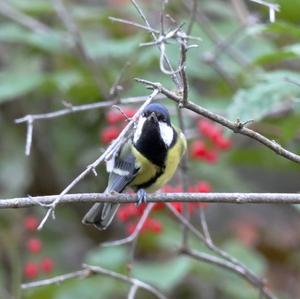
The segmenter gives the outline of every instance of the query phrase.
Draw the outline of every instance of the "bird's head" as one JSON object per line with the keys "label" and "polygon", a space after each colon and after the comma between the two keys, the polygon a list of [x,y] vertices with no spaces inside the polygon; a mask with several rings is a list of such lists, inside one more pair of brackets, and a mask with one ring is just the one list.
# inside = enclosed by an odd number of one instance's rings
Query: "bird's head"
{"label": "bird's head", "polygon": [[172,126],[170,121],[170,117],[169,113],[167,109],[164,105],[157,103],[153,103],[146,106],[143,111],[138,121],[137,127],[134,136],[134,143],[138,142],[142,135],[144,136],[159,135],[164,143],[165,143],[166,147],[170,146],[173,140],[174,134],[174,130]]}

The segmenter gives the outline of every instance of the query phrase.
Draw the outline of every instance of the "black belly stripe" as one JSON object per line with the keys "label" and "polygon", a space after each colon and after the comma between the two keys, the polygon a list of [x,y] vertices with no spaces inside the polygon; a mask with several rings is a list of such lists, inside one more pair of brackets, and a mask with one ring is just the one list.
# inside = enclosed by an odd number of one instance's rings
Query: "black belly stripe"
{"label": "black belly stripe", "polygon": [[133,186],[133,188],[135,188],[137,190],[141,189],[145,189],[149,187],[154,184],[159,177],[163,174],[164,170],[164,168],[161,169],[157,172],[155,176],[154,176],[144,183],[137,185]]}

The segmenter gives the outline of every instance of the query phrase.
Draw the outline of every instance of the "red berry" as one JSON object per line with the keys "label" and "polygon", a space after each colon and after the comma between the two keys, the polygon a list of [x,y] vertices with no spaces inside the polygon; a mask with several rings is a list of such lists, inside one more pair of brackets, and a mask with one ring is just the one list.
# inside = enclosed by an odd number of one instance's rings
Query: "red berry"
{"label": "red berry", "polygon": [[196,185],[196,187],[195,185],[197,191],[201,193],[207,193],[212,191],[212,187],[211,187],[210,183],[209,183],[205,181],[199,181]]}
{"label": "red berry", "polygon": [[142,231],[150,231],[154,233],[160,233],[162,230],[162,225],[160,221],[155,219],[149,218],[145,221]]}
{"label": "red berry", "polygon": [[120,221],[124,222],[128,220],[130,218],[135,217],[139,215],[139,213],[135,205],[133,204],[125,204],[127,205],[123,205],[118,211],[117,216]]}
{"label": "red berry", "polygon": [[37,228],[39,224],[39,223],[38,219],[34,216],[27,216],[26,218],[25,216],[24,222],[24,226],[26,230],[31,231],[35,231]]}
{"label": "red berry", "polygon": [[106,120],[109,125],[113,125],[117,123],[123,119],[123,117],[121,113],[119,113],[121,112],[116,110],[112,110],[108,112],[107,112],[106,116]]}
{"label": "red berry", "polygon": [[26,247],[27,245],[27,250],[32,253],[38,253],[40,252],[42,247],[42,243],[39,239],[35,238],[30,238],[27,242]]}
{"label": "red berry", "polygon": [[126,230],[128,234],[129,235],[130,235],[134,232],[136,228],[136,224],[132,223],[129,223],[126,228]]}
{"label": "red berry", "polygon": [[159,211],[157,210],[161,210],[165,208],[165,204],[163,203],[155,203],[154,208],[154,210]]}
{"label": "red berry", "polygon": [[119,133],[120,133],[120,129],[116,127],[107,127],[109,128],[104,128],[101,133],[101,142],[105,144],[109,143],[118,137]]}
{"label": "red berry", "polygon": [[32,279],[37,277],[39,273],[38,268],[38,267],[35,263],[31,262],[27,262],[24,267],[23,273],[24,271],[24,276],[28,279]]}
{"label": "red berry", "polygon": [[174,187],[170,185],[165,185],[162,190],[163,192],[168,193],[178,193],[183,192],[182,186],[180,185],[174,186]]}
{"label": "red berry", "polygon": [[178,211],[176,212],[182,213],[183,209],[183,203],[179,202],[175,202],[170,204]]}
{"label": "red berry", "polygon": [[191,146],[191,154],[192,158],[198,159],[202,159],[206,156],[207,152],[207,149],[204,143],[205,142],[199,141],[201,140],[197,140],[193,142]]}
{"label": "red berry", "polygon": [[213,141],[214,141],[215,145],[219,148],[223,150],[227,150],[231,148],[232,143],[230,139],[225,138],[223,135],[219,135],[215,137]]}
{"label": "red berry", "polygon": [[[115,110],[110,110],[106,115],[106,120],[108,124],[113,125],[117,123],[125,120],[125,116],[119,111]],[[133,117],[137,110],[133,108],[127,107],[126,107],[122,109],[122,112],[129,118]]]}
{"label": "red berry", "polygon": [[51,273],[53,270],[54,265],[53,260],[49,257],[44,257],[42,261],[41,262],[40,266],[43,272],[47,273]]}
{"label": "red berry", "polygon": [[[135,114],[137,111],[136,109],[128,107],[127,107],[123,109],[124,114],[129,118],[132,118]],[[123,117],[124,119],[124,116]]]}
{"label": "red berry", "polygon": [[209,136],[211,133],[211,132],[215,130],[215,125],[210,121],[206,119],[202,119],[197,122],[197,128],[199,132],[205,136]]}
{"label": "red berry", "polygon": [[215,151],[208,151],[205,156],[205,159],[208,163],[213,164],[217,163],[218,159],[218,153]]}

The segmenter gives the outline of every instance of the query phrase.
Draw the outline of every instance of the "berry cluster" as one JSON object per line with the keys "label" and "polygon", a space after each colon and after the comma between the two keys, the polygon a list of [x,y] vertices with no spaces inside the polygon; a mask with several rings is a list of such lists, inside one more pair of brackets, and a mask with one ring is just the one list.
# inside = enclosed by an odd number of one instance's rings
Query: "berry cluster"
{"label": "berry cluster", "polygon": [[203,139],[201,140],[196,140],[192,142],[191,147],[191,158],[198,159],[213,164],[218,161],[219,153],[221,151],[225,151],[230,149],[232,145],[231,140],[227,138],[223,135],[223,130],[218,126],[214,123],[206,119],[200,119],[197,123],[197,131]]}
{"label": "berry cluster", "polygon": [[129,118],[130,118],[135,114],[137,110],[133,108],[127,107],[125,107],[121,109],[123,113],[115,109],[110,111],[106,114],[106,121],[108,125],[109,126],[105,128],[101,131],[100,136],[100,140],[102,144],[107,144],[116,139],[122,130],[124,128],[125,124],[124,120],[126,119],[125,115]]}
{"label": "berry cluster", "polygon": [[34,215],[30,215],[25,217],[24,222],[24,227],[27,233],[26,249],[30,256],[30,260],[25,263],[23,271],[26,279],[33,279],[37,277],[42,273],[48,274],[53,271],[54,264],[51,258],[46,256],[42,257],[37,256],[42,252],[42,241],[38,238],[34,236],[36,232],[38,225],[38,220]]}
{"label": "berry cluster", "polygon": [[[136,221],[140,218],[144,211],[146,205],[142,205],[138,208],[133,204],[123,204],[118,211],[117,216],[118,219],[125,224],[126,230],[129,235],[136,229]],[[155,234],[162,232],[163,228],[162,223],[158,220],[151,217],[148,217],[143,226],[141,230],[141,234],[152,232],[150,233],[157,233]],[[204,193],[211,192],[212,189],[209,183],[205,181],[200,181],[195,184],[189,187],[188,192],[199,192]],[[165,185],[161,192],[170,193],[178,193],[183,192],[183,188],[181,186],[177,186]],[[208,203],[189,203],[188,205],[190,213],[194,212],[198,209],[207,207]],[[175,202],[171,204],[178,212],[182,213],[184,204],[180,202]],[[153,210],[154,212],[162,210],[166,207],[163,203],[156,203]]]}

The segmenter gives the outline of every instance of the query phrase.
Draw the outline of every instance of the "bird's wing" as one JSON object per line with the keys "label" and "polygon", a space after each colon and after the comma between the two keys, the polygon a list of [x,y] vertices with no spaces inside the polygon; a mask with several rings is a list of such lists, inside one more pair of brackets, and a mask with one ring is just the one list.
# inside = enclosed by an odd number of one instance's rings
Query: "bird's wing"
{"label": "bird's wing", "polygon": [[135,177],[139,169],[136,166],[136,159],[131,151],[131,143],[130,143],[123,146],[119,153],[114,158],[113,162],[108,162],[110,163],[108,171],[110,172],[108,184],[105,192],[109,193],[113,191],[118,192],[122,192],[125,188]]}

